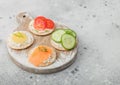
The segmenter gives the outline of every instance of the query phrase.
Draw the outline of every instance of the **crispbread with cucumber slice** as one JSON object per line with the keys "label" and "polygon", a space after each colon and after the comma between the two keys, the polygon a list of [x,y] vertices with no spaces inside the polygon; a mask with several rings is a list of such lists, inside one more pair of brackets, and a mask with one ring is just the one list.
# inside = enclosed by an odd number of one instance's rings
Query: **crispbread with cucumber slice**
{"label": "crispbread with cucumber slice", "polygon": [[[61,70],[66,68],[72,64],[76,58],[77,50],[78,50],[78,46],[77,44],[78,42],[76,34],[70,30],[63,30],[66,32],[64,33],[63,34],[60,39],[57,39],[54,35],[55,40],[51,39],[52,33],[48,35],[43,36],[39,36],[32,34],[34,38],[35,41],[34,42],[31,46],[25,49],[21,50],[16,50],[12,49],[8,46],[7,46],[9,54],[10,54],[10,58],[12,59],[15,64],[24,70],[29,71],[27,72],[38,73],[50,73],[57,72]],[[55,42],[56,38],[58,42],[61,43],[63,49],[66,49],[63,51],[56,49],[55,49],[57,53],[57,57],[56,61],[52,64],[48,66],[44,67],[37,67],[33,66],[29,61],[28,63],[28,57],[29,51],[39,45],[46,45],[52,47],[56,47],[50,44],[51,40]],[[29,31],[28,26],[30,21],[34,19],[25,12],[22,13],[18,14],[17,16],[17,20],[19,24],[19,26],[13,31]],[[57,23],[55,23],[57,29],[60,29],[61,28],[63,29],[69,28],[64,25]],[[72,43],[68,42],[71,41],[72,41]],[[65,39],[68,38],[68,40]]]}
{"label": "crispbread with cucumber slice", "polygon": [[52,33],[51,38],[51,43],[53,47],[59,50],[70,50],[74,49],[77,43],[76,42],[76,36],[77,36],[75,32],[72,30],[68,28],[59,28],[57,29]]}

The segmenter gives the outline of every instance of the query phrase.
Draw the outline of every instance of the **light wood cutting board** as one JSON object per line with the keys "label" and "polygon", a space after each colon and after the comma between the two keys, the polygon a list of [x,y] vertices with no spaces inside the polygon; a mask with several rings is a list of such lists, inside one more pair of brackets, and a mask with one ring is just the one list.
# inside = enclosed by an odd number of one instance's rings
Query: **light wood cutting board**
{"label": "light wood cutting board", "polygon": [[[38,36],[31,33],[34,37],[34,43],[29,47],[25,49],[21,50],[14,50],[12,49],[8,46],[7,46],[9,54],[10,54],[10,57],[15,64],[24,70],[29,71],[27,72],[38,73],[51,73],[59,71],[66,68],[72,64],[76,58],[77,51],[78,49],[78,44],[73,50],[69,51],[60,51],[56,49],[57,54],[57,58],[55,62],[52,64],[46,67],[36,67],[32,65],[32,64],[28,62],[28,54],[30,50],[36,46],[41,45],[46,45],[51,46],[50,42],[50,38],[51,34],[43,36]],[[28,31],[30,32],[28,28],[29,23],[33,18],[25,12],[21,12],[23,13],[19,13],[16,18],[17,18],[17,21],[19,25],[14,31],[20,31],[18,30]],[[66,27],[66,26],[56,23],[56,28],[59,28]]]}

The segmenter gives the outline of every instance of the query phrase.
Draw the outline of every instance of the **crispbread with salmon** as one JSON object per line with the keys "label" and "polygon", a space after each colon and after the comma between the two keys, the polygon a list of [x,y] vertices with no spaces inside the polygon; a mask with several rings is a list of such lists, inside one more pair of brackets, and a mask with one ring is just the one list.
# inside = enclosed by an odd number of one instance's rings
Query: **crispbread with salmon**
{"label": "crispbread with salmon", "polygon": [[54,62],[55,62],[56,58],[56,54],[55,50],[51,47],[44,45],[40,45],[36,47],[31,50],[28,55],[29,58],[28,59],[29,62],[35,66],[40,67],[38,66],[44,67],[50,65]]}

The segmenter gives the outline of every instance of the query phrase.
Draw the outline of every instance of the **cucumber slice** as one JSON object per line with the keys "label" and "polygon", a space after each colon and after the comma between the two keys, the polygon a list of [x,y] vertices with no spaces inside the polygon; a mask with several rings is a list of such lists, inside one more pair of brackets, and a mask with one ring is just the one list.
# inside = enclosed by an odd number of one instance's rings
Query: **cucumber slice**
{"label": "cucumber slice", "polygon": [[62,35],[66,32],[64,30],[60,29],[58,30],[56,30],[52,35],[52,40],[54,40],[54,41],[59,43],[60,41],[61,43],[61,39]]}
{"label": "cucumber slice", "polygon": [[76,44],[76,40],[75,37],[69,34],[65,34],[67,33],[63,34],[62,39],[62,45],[66,50],[70,50],[74,48]]}
{"label": "cucumber slice", "polygon": [[76,34],[73,30],[69,29],[65,29],[65,31],[66,33],[71,35],[75,37],[76,39]]}

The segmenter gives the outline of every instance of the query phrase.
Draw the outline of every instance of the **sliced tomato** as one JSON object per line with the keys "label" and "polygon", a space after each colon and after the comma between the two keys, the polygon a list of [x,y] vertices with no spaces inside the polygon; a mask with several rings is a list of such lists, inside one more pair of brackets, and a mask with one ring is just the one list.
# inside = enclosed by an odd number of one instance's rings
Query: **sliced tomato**
{"label": "sliced tomato", "polygon": [[46,21],[47,26],[45,26],[49,29],[53,29],[54,27],[54,22],[52,20],[48,19]]}
{"label": "sliced tomato", "polygon": [[50,19],[48,19],[42,16],[37,16],[39,17],[35,18],[34,25],[35,29],[39,30],[43,30],[47,28],[48,29],[53,29],[54,27],[54,22]]}
{"label": "sliced tomato", "polygon": [[44,30],[46,27],[46,18],[42,16],[38,16],[40,17],[35,18],[34,25],[35,29],[40,30]]}
{"label": "sliced tomato", "polygon": [[46,20],[47,19],[43,16],[39,16],[35,18],[35,20],[42,19],[42,20]]}

